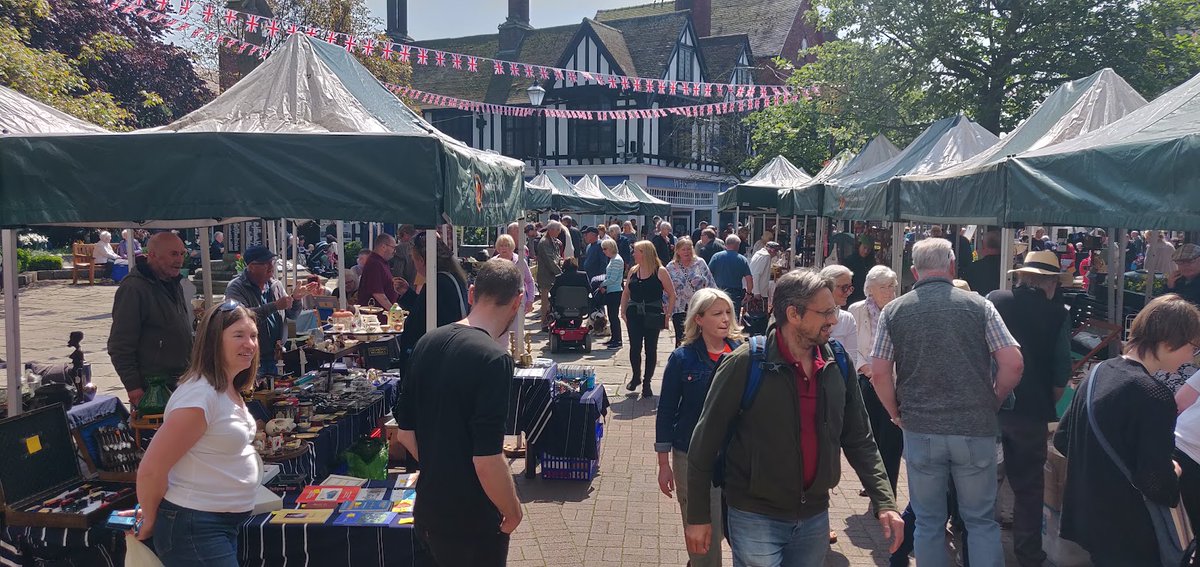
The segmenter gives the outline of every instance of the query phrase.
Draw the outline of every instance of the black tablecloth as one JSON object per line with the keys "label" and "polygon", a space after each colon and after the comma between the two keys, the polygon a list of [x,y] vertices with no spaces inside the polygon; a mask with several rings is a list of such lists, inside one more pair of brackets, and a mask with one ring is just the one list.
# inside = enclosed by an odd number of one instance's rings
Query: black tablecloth
{"label": "black tablecloth", "polygon": [[603,387],[598,386],[579,397],[568,395],[560,395],[554,398],[550,419],[539,439],[533,445],[537,451],[559,457],[593,459],[597,459],[596,429],[598,420],[608,413],[609,402]]}
{"label": "black tablecloth", "polygon": [[557,364],[551,363],[547,368],[517,368],[510,386],[506,422],[506,434],[511,435],[525,433],[530,444],[535,443],[541,435],[550,419],[552,395],[552,385],[557,373]]}
{"label": "black tablecloth", "polygon": [[[414,565],[420,552],[412,526],[388,527],[354,526],[350,527],[327,524],[270,524],[270,513],[250,517],[242,526],[239,533],[239,563],[246,567],[270,567],[288,565],[308,565],[315,566],[352,565],[356,567],[405,567]],[[392,488],[394,477],[386,481],[370,481],[367,486]],[[285,498],[284,508],[294,508],[294,494]]]}

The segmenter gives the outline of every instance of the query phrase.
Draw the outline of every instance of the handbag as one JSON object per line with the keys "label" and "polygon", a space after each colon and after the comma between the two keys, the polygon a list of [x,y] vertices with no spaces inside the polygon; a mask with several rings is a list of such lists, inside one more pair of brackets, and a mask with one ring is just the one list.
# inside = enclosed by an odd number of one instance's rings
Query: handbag
{"label": "handbag", "polygon": [[127,533],[125,538],[126,552],[124,562],[125,567],[163,567],[163,564],[157,556],[148,546],[131,534]]}
{"label": "handbag", "polygon": [[1154,502],[1145,497],[1133,482],[1131,472],[1109,443],[1096,422],[1093,402],[1095,377],[1099,364],[1092,371],[1089,378],[1085,403],[1088,413],[1088,422],[1100,446],[1134,488],[1141,494],[1152,524],[1157,541],[1161,566],[1174,567],[1187,564],[1187,550],[1192,549],[1192,529],[1182,502],[1177,507],[1169,507]]}

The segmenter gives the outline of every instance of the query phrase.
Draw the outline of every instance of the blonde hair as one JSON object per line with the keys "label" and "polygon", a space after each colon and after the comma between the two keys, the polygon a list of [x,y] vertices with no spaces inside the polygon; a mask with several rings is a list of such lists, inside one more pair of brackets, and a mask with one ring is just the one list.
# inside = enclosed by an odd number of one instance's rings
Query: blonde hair
{"label": "blonde hair", "polygon": [[618,248],[615,240],[610,239],[606,239],[600,242],[602,250],[608,251],[612,251],[616,252]]}
{"label": "blonde hair", "polygon": [[685,246],[693,250],[693,261],[696,257],[694,249],[694,245],[689,237],[681,237],[676,241],[673,257],[673,261],[678,262],[679,260],[679,251],[681,246]]}
{"label": "blonde hair", "polygon": [[501,245],[506,246],[511,250],[516,250],[516,245],[514,239],[510,235],[506,234],[501,234],[497,239],[495,243],[494,248],[498,249]]}
{"label": "blonde hair", "polygon": [[223,392],[231,381],[238,391],[246,391],[253,388],[260,360],[261,349],[256,347],[250,366],[235,376],[228,376],[223,363],[224,331],[236,323],[246,320],[256,327],[256,317],[252,311],[240,304],[230,310],[227,303],[212,308],[206,313],[197,330],[189,366],[179,379],[180,383],[194,379],[205,379],[217,392]]}
{"label": "blonde hair", "polygon": [[[660,259],[658,258],[657,251],[653,243],[648,240],[640,240],[633,245],[633,249],[641,253],[643,263],[653,266],[652,272],[657,273],[658,269],[662,266]],[[640,264],[634,267],[640,267]]]}
{"label": "blonde hair", "polygon": [[742,340],[742,329],[737,323],[736,314],[732,314],[733,304],[732,300],[724,291],[714,288],[704,288],[697,291],[691,298],[687,311],[683,344],[689,344],[701,339],[702,332],[695,319],[707,312],[717,301],[724,301],[731,311],[730,326],[728,339],[735,340]]}

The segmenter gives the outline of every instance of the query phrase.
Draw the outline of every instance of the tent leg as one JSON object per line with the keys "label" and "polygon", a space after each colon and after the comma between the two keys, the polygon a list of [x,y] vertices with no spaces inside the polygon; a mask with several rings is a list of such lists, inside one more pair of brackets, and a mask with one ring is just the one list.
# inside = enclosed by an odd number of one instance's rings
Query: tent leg
{"label": "tent leg", "polygon": [[[1128,230],[1123,228],[1117,228],[1117,246],[1113,252],[1118,262],[1109,264],[1109,270],[1112,282],[1114,303],[1112,303],[1115,317],[1112,321],[1124,329],[1125,323],[1124,319],[1125,277],[1126,267],[1124,263],[1124,252],[1127,248],[1128,242]],[[1119,345],[1115,345],[1116,351],[1115,355],[1119,355]],[[1114,275],[1113,266],[1118,267]],[[1122,332],[1122,341],[1124,337]]]}
{"label": "tent leg", "polygon": [[828,221],[823,217],[818,216],[816,219],[816,239],[814,253],[814,268],[823,270],[825,258],[825,244]]}
{"label": "tent leg", "polygon": [[292,287],[294,288],[299,286],[298,280],[299,260],[300,259],[298,241],[298,224],[294,219],[292,222],[292,234],[290,243],[293,251],[292,278]]}
{"label": "tent leg", "polygon": [[791,216],[789,242],[787,243],[787,247],[791,252],[789,263],[789,271],[798,266],[798,251],[797,240],[800,233],[797,223],[797,215]]}
{"label": "tent leg", "polygon": [[2,244],[3,256],[6,260],[3,272],[3,294],[4,298],[7,374],[7,402],[8,416],[15,416],[22,412],[21,382],[23,366],[21,358],[18,299],[17,264],[17,235],[14,229],[5,229],[0,232]]}
{"label": "tent leg", "polygon": [[426,232],[425,253],[426,265],[425,276],[426,314],[426,332],[433,331],[437,326],[437,229],[428,229]]}
{"label": "tent leg", "polygon": [[206,313],[212,306],[213,287],[211,269],[212,271],[212,260],[209,246],[202,244],[210,241],[209,231],[209,227],[201,227],[199,231],[201,243],[202,279],[203,307]]}
{"label": "tent leg", "polygon": [[338,278],[339,302],[340,309],[345,310],[347,306],[346,277],[344,268],[345,262],[342,256],[345,250],[344,222],[338,219],[335,223],[337,234],[338,256],[338,265],[333,267],[337,270]]}
{"label": "tent leg", "polygon": [[1015,228],[1002,228],[1001,235],[1001,256],[999,281],[1001,290],[1010,290],[1012,286],[1011,283],[1011,277],[1008,272],[1012,269],[1014,252]]}
{"label": "tent leg", "polygon": [[[523,348],[524,338],[525,315],[526,315],[525,305],[524,302],[513,322],[511,329],[515,334],[515,338],[518,344]],[[524,230],[518,230],[518,236],[516,242],[516,250],[514,250],[514,257],[520,262],[527,262],[524,256],[524,252],[526,243],[526,238]],[[517,218],[518,226],[523,219]]]}
{"label": "tent leg", "polygon": [[[892,263],[892,268],[896,275],[899,281],[903,281],[903,255],[904,245],[903,224],[899,219],[891,223],[892,233],[891,257]],[[896,292],[900,293],[900,289]]]}

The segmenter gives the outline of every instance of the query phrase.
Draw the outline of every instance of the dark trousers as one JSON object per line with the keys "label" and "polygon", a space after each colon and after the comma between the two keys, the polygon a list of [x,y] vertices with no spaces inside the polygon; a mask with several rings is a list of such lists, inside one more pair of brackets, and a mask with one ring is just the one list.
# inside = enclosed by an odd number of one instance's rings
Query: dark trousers
{"label": "dark trousers", "polygon": [[[647,326],[645,316],[631,311],[628,315],[629,352],[633,381],[641,381],[648,384],[652,378],[656,362],[657,344],[661,330],[661,324],[653,326]],[[643,346],[645,350],[645,373],[642,375],[642,356]]]}
{"label": "dark trousers", "polygon": [[859,382],[872,431],[874,437],[890,483],[894,494],[896,493],[897,484],[904,444],[903,431],[892,422],[889,414],[880,401],[868,378],[860,374]]}
{"label": "dark trousers", "polygon": [[[1194,533],[1200,533],[1200,464],[1178,449],[1175,452],[1175,459],[1180,465],[1182,472],[1179,480],[1180,488],[1180,499],[1185,508]],[[1197,565],[1198,562],[1193,561],[1192,565]]]}
{"label": "dark trousers", "polygon": [[685,327],[686,317],[686,313],[674,313],[672,316],[672,323],[674,328],[675,340],[675,347],[678,348],[682,343]]}
{"label": "dark trousers", "polygon": [[1007,411],[1001,411],[999,417],[1001,427],[1005,474],[1014,494],[1013,525],[1012,529],[1014,553],[1021,566],[1043,565],[1046,555],[1042,548],[1042,512],[1044,497],[1044,468],[1047,458],[1047,428],[1044,420],[1022,415]]}
{"label": "dark trousers", "polygon": [[504,567],[507,561],[510,536],[498,531],[494,534],[483,535],[454,532],[437,533],[419,529],[420,536],[427,545],[437,567]]}
{"label": "dark trousers", "polygon": [[733,302],[733,316],[734,320],[740,320],[741,309],[745,294],[745,289],[741,288],[721,288],[729,296]]}
{"label": "dark trousers", "polygon": [[616,344],[622,343],[621,321],[619,315],[622,292],[612,292],[605,294],[604,300],[611,333],[610,342]]}

